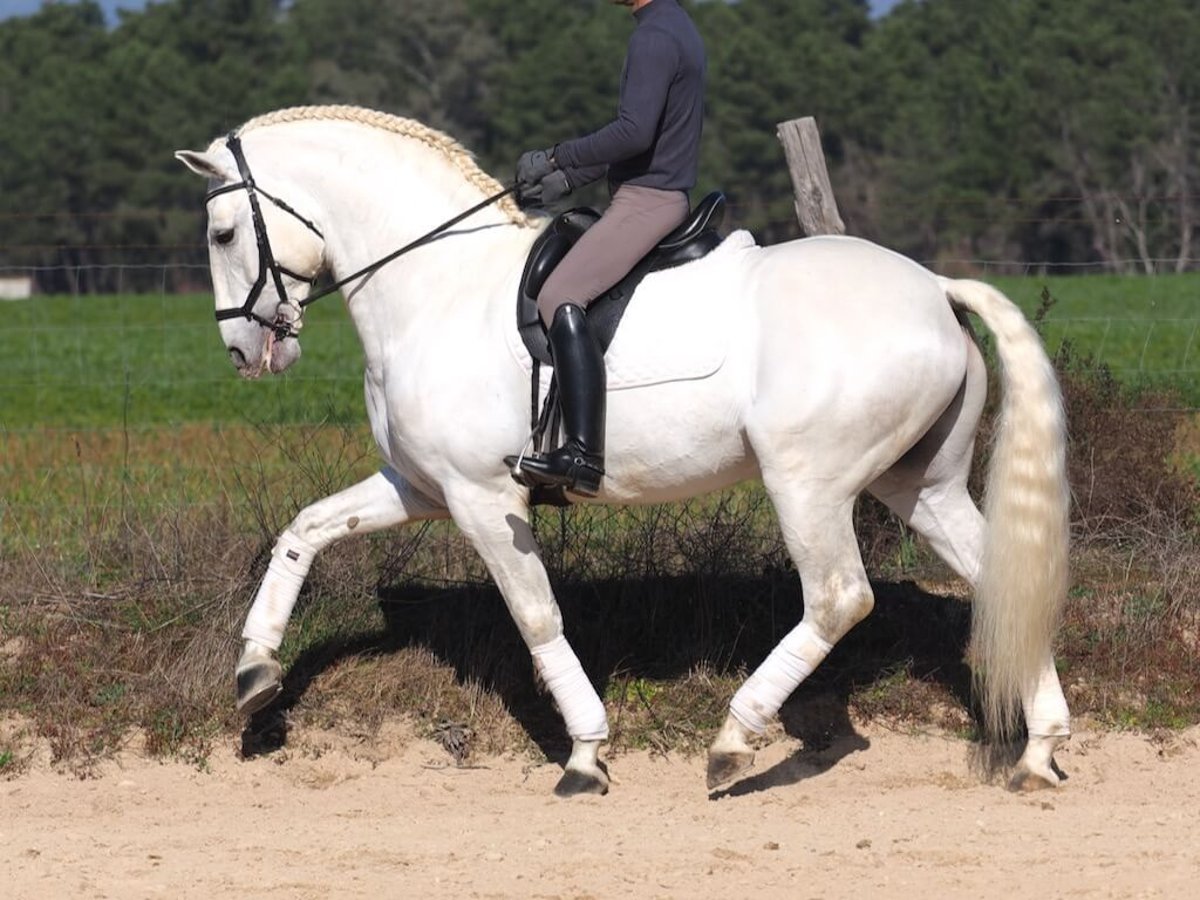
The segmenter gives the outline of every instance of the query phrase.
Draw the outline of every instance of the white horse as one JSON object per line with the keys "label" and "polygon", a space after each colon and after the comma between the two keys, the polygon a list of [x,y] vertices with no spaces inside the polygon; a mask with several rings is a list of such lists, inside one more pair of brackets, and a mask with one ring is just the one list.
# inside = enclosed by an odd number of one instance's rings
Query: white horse
{"label": "white horse", "polygon": [[[750,740],[874,602],[851,523],[855,498],[869,490],[922,536],[974,588],[973,655],[988,726],[999,737],[1013,737],[1022,711],[1029,736],[1011,785],[1042,788],[1060,782],[1052,753],[1069,736],[1069,716],[1050,647],[1066,589],[1068,536],[1063,413],[1057,381],[1037,335],[1011,301],[984,283],[940,278],[912,261],[861,239],[822,236],[763,248],[737,231],[704,259],[645,278],[610,348],[606,475],[598,503],[656,503],[683,499],[760,476],[776,510],[803,588],[804,616],[738,691],[709,751],[708,786],[730,782],[753,764]],[[451,518],[472,542],[494,578],[574,741],[557,793],[606,792],[609,780],[598,750],[607,733],[606,710],[563,635],[561,616],[529,524],[529,497],[503,463],[529,439],[530,358],[515,334],[515,296],[526,255],[546,218],[526,216],[507,198],[350,286],[344,296],[365,353],[365,395],[370,426],[385,463],[380,473],[305,508],[281,535],[246,623],[238,673],[239,706],[245,713],[266,705],[280,689],[281,669],[274,655],[314,554],[338,539],[418,520]],[[238,162],[227,140],[176,156],[209,181],[210,262],[222,338],[242,375],[283,371],[299,357],[299,303],[320,271],[347,276],[501,189],[455,141],[416,122],[353,107],[305,107],[262,115],[238,129]],[[986,388],[986,369],[963,310],[975,313],[994,334],[1003,372],[1003,408],[989,473],[985,519],[965,488]]]}

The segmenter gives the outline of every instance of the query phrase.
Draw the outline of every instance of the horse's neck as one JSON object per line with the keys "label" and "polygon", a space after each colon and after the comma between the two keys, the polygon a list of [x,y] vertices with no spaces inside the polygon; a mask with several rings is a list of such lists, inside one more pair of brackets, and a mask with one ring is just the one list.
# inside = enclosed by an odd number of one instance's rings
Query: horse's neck
{"label": "horse's neck", "polygon": [[[383,268],[377,275],[365,280],[361,288],[346,291],[348,309],[361,341],[368,368],[375,368],[413,357],[412,348],[427,341],[431,333],[443,333],[453,328],[460,337],[486,332],[497,351],[503,347],[499,331],[504,317],[513,318],[515,306],[515,282],[532,235],[527,229],[495,225],[476,230],[456,230]],[[408,241],[403,238],[384,246],[376,259]],[[511,281],[513,291],[505,291]]]}
{"label": "horse's neck", "polygon": [[[445,153],[422,142],[369,128],[327,124],[325,131],[313,127],[302,135],[290,135],[286,152],[299,170],[292,175],[298,183],[317,186],[309,189],[319,209],[326,241],[326,262],[335,278],[344,277],[377,261],[485,199],[484,190],[472,183]],[[495,310],[491,299],[533,237],[531,229],[515,226],[504,212],[491,205],[428,244],[412,251],[344,289],[350,312],[360,336],[369,367],[377,365],[431,316],[455,317]]]}

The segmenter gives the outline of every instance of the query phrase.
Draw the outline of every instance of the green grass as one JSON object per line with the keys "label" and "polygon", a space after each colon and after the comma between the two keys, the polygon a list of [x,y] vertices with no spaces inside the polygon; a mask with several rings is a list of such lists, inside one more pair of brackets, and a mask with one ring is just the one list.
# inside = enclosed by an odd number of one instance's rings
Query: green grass
{"label": "green grass", "polygon": [[1119,381],[1131,385],[1173,385],[1192,404],[1200,403],[1200,272],[1177,275],[1142,276],[1059,276],[997,277],[989,279],[1032,317],[1041,304],[1044,290],[1053,300],[1041,329],[1049,352],[1056,353],[1064,341],[1069,341],[1077,355],[1086,354],[1110,368]]}
{"label": "green grass", "polygon": [[200,423],[93,430],[31,429],[0,433],[0,551],[27,549],[71,555],[100,539],[108,539],[142,523],[164,523],[202,513],[221,517],[244,533],[280,527],[304,504],[360,480],[378,467],[378,457],[365,422],[352,425],[272,425],[255,427],[243,424]]}
{"label": "green grass", "polygon": [[[288,486],[290,468],[300,463],[313,469],[334,458],[337,477],[319,479],[334,491],[375,465],[362,399],[360,346],[339,296],[312,305],[306,315],[302,359],[286,374],[249,382],[237,377],[224,352],[208,295],[134,295],[88,297],[43,297],[3,305],[0,334],[0,547],[15,540],[41,547],[70,536],[86,540],[137,514],[215,504],[238,509],[227,497],[246,495],[248,483]],[[1051,353],[1068,339],[1077,358],[1091,353],[1127,385],[1171,383],[1189,404],[1200,403],[1200,273],[1184,275],[993,278],[1031,316],[1042,304],[1045,291],[1053,300],[1042,326]],[[1192,438],[1181,445],[1178,465],[1200,477],[1200,455]],[[344,425],[333,441],[318,425]],[[896,564],[903,570],[905,545]]]}
{"label": "green grass", "polygon": [[[227,423],[361,422],[364,418],[361,381],[362,354],[348,316],[336,296],[315,304],[307,310],[302,359],[285,375],[248,382],[235,377],[212,317],[212,298],[205,295],[139,295],[135,296],[45,297],[4,305],[0,337],[0,431],[50,427],[84,428],[138,426],[217,421]],[[990,278],[1032,316],[1046,289],[1055,300],[1042,328],[1051,353],[1068,339],[1078,354],[1092,354],[1126,384],[1173,382],[1193,404],[1200,399],[1200,273],[1153,276],[1039,276]]]}
{"label": "green grass", "polygon": [[286,375],[249,382],[235,376],[212,317],[212,297],[203,295],[141,296],[39,297],[26,302],[4,304],[0,329],[0,429],[9,431],[37,427],[114,427],[206,421],[242,423],[351,422],[363,419],[361,350],[348,316],[335,296],[311,307],[306,315],[302,360]]}

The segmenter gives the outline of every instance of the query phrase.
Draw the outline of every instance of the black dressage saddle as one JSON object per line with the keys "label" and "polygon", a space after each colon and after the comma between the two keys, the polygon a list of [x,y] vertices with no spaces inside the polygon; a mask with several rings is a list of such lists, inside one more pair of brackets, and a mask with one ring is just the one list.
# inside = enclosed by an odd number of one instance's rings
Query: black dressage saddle
{"label": "black dressage saddle", "polygon": [[[588,306],[587,317],[590,329],[604,351],[609,346],[622,316],[638,284],[648,273],[674,267],[701,258],[721,243],[722,239],[717,230],[723,222],[726,204],[723,193],[713,192],[703,198],[681,226],[667,236],[620,281]],[[517,307],[517,327],[533,359],[544,364],[551,364],[548,339],[537,308],[537,297],[548,276],[586,230],[600,218],[600,214],[591,208],[579,207],[558,215],[536,240],[528,257],[519,288]]]}

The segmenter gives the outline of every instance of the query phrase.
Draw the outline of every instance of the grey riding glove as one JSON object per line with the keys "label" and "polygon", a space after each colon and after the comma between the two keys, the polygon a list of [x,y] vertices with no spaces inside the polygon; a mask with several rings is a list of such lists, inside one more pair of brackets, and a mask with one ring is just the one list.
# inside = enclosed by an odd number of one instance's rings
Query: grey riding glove
{"label": "grey riding glove", "polygon": [[532,188],[540,181],[556,169],[550,150],[536,150],[525,152],[519,157],[516,170],[516,181],[518,192],[523,188]]}

